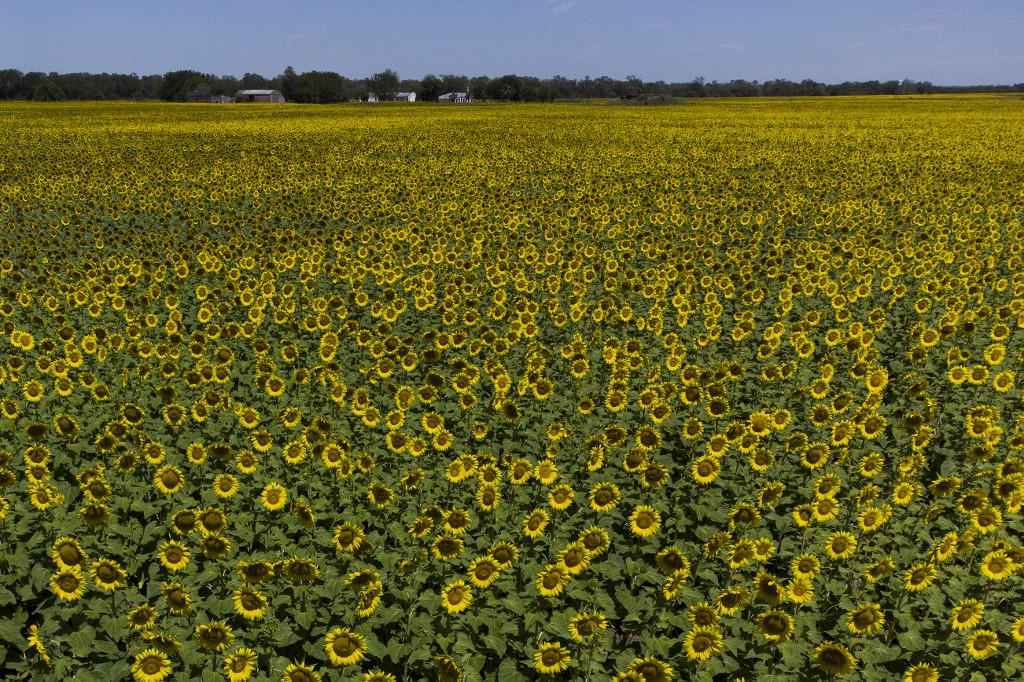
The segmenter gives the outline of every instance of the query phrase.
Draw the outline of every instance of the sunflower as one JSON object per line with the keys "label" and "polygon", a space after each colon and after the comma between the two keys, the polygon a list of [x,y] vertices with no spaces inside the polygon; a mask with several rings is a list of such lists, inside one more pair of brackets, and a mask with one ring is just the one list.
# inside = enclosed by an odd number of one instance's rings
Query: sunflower
{"label": "sunflower", "polygon": [[475,501],[481,510],[487,512],[492,512],[500,505],[501,501],[500,491],[498,486],[490,484],[484,484],[479,486],[478,490],[475,496]]}
{"label": "sunflower", "polygon": [[358,633],[346,628],[335,627],[327,634],[325,642],[325,651],[332,665],[339,666],[345,666],[357,663],[364,658],[367,647],[364,637]]}
{"label": "sunflower", "polygon": [[236,613],[246,619],[253,621],[261,619],[265,614],[268,603],[267,599],[263,594],[256,590],[245,588],[235,590],[233,597],[234,608]]}
{"label": "sunflower", "polygon": [[316,671],[315,667],[302,663],[291,662],[286,668],[281,678],[281,682],[321,682],[322,678],[319,672]]}
{"label": "sunflower", "polygon": [[124,570],[116,561],[109,559],[101,559],[91,563],[91,571],[93,582],[98,589],[107,592],[112,592],[117,589],[124,586],[127,576]]}
{"label": "sunflower", "polygon": [[566,509],[572,505],[574,500],[574,493],[572,487],[566,484],[562,484],[552,489],[548,497],[549,504],[553,509],[561,511]]}
{"label": "sunflower", "polygon": [[442,604],[449,613],[456,614],[460,613],[468,609],[473,600],[472,589],[464,580],[454,580],[446,584],[442,591]]}
{"label": "sunflower", "polygon": [[535,582],[538,591],[542,596],[549,597],[560,595],[571,579],[571,575],[565,566],[560,562],[557,563],[546,565],[543,569],[538,572]]}
{"label": "sunflower", "polygon": [[575,642],[580,643],[591,641],[607,629],[608,623],[604,615],[596,612],[583,611],[576,614],[570,619],[568,626],[568,631],[570,636]]}
{"label": "sunflower", "polygon": [[832,534],[825,543],[825,551],[828,557],[833,560],[842,560],[850,558],[855,553],[857,546],[857,542],[855,536],[851,533],[843,531],[839,531]]}
{"label": "sunflower", "polygon": [[136,655],[131,667],[131,671],[135,682],[160,682],[171,674],[172,668],[169,657],[163,652],[155,648],[150,648],[144,650]]}
{"label": "sunflower", "polygon": [[396,678],[393,674],[385,672],[379,669],[375,669],[362,673],[361,682],[397,682]]}
{"label": "sunflower", "polygon": [[504,542],[494,545],[491,549],[489,554],[497,563],[500,569],[505,570],[509,569],[519,557],[519,551],[517,547],[510,543]]}
{"label": "sunflower", "polygon": [[683,644],[687,658],[692,661],[703,662],[722,651],[723,638],[718,628],[694,628],[689,631],[684,639]]}
{"label": "sunflower", "polygon": [[979,624],[982,618],[984,608],[984,604],[980,601],[976,599],[963,599],[953,609],[951,614],[950,623],[953,630],[958,631],[968,630],[973,628]]}
{"label": "sunflower", "polygon": [[555,674],[563,672],[570,666],[571,660],[571,656],[568,650],[559,643],[547,642],[549,643],[541,643],[535,651],[533,657],[534,665],[534,669],[541,674]]}
{"label": "sunflower", "polygon": [[813,654],[813,661],[817,667],[830,674],[838,676],[844,676],[856,669],[857,661],[845,646],[836,642],[826,641],[816,647]]}
{"label": "sunflower", "polygon": [[57,573],[52,575],[49,582],[52,590],[59,599],[63,601],[75,601],[81,598],[84,594],[86,583],[81,568],[74,566],[60,568]]}
{"label": "sunflower", "polygon": [[485,589],[494,583],[498,578],[500,574],[500,567],[496,561],[490,556],[485,556],[475,559],[470,565],[468,571],[470,580],[474,586],[481,589]]}
{"label": "sunflower", "polygon": [[127,615],[127,620],[131,629],[137,631],[145,631],[150,629],[155,625],[157,614],[155,609],[147,604],[141,604],[131,609]]}
{"label": "sunflower", "polygon": [[154,485],[157,490],[165,495],[171,495],[180,491],[184,487],[185,481],[184,477],[176,467],[170,466],[164,466],[156,471],[154,475]]}
{"label": "sunflower", "polygon": [[436,538],[432,546],[432,552],[435,558],[442,560],[449,561],[458,557],[464,549],[464,542],[459,538],[446,535],[442,535]]}
{"label": "sunflower", "polygon": [[1012,639],[1018,643],[1024,643],[1024,617],[1020,617],[1013,622],[1010,629]]}
{"label": "sunflower", "polygon": [[274,481],[267,484],[262,491],[259,498],[262,506],[269,511],[277,511],[281,509],[286,505],[288,496],[286,488],[278,482]]}
{"label": "sunflower", "polygon": [[359,550],[363,543],[366,535],[360,527],[350,522],[345,522],[335,528],[332,540],[337,550],[343,553],[354,553]]}
{"label": "sunflower", "polygon": [[234,496],[239,490],[239,484],[237,478],[230,474],[220,474],[214,479],[213,488],[214,494],[219,498],[224,499],[228,499]]}
{"label": "sunflower", "polygon": [[848,629],[855,635],[874,635],[881,631],[886,622],[884,614],[879,604],[875,603],[866,603],[847,613],[847,621]]}
{"label": "sunflower", "polygon": [[911,667],[904,673],[903,682],[939,682],[939,677],[938,672],[935,667],[927,663],[920,663]]}
{"label": "sunflower", "polygon": [[237,563],[236,570],[243,583],[254,585],[259,584],[269,579],[273,575],[274,567],[272,563],[267,561],[243,561]]}
{"label": "sunflower", "polygon": [[936,573],[934,564],[929,563],[917,563],[906,571],[904,575],[904,587],[907,591],[914,592],[922,591],[932,584]]}
{"label": "sunflower", "polygon": [[522,529],[525,536],[531,539],[535,540],[541,537],[548,524],[549,516],[545,510],[541,509],[534,509],[523,522]]}
{"label": "sunflower", "polygon": [[774,610],[769,610],[759,615],[757,624],[759,630],[768,642],[777,642],[786,640],[792,635],[794,628],[794,624],[790,615],[782,611]]}
{"label": "sunflower", "polygon": [[192,599],[191,595],[183,584],[175,581],[176,582],[166,582],[161,585],[161,592],[167,604],[168,609],[172,615],[182,615],[191,611],[192,603]]}
{"label": "sunflower", "polygon": [[229,682],[245,682],[250,679],[255,672],[258,659],[258,653],[252,649],[245,647],[240,647],[225,657],[223,668]]}
{"label": "sunflower", "polygon": [[648,538],[656,534],[660,526],[661,518],[661,514],[652,507],[645,505],[638,505],[629,517],[630,523],[630,529],[633,534],[642,538]]}
{"label": "sunflower", "polygon": [[607,482],[599,482],[592,487],[588,497],[590,507],[595,511],[600,512],[608,512],[615,508],[619,501],[621,494],[618,486],[613,483]]}
{"label": "sunflower", "polygon": [[50,555],[55,564],[59,567],[63,568],[80,567],[84,565],[87,560],[87,557],[82,549],[80,544],[77,539],[66,536],[61,536],[56,539],[53,544],[51,550]]}
{"label": "sunflower", "polygon": [[795,577],[810,580],[817,576],[820,571],[820,562],[816,556],[812,554],[804,554],[799,556],[791,562],[790,567]]}
{"label": "sunflower", "polygon": [[865,568],[864,573],[865,578],[870,584],[874,584],[893,573],[895,567],[891,559],[883,558]]}
{"label": "sunflower", "polygon": [[712,456],[703,456],[694,461],[691,467],[691,475],[696,482],[701,485],[709,485],[716,480],[720,472],[720,465],[718,459]]}
{"label": "sunflower", "polygon": [[209,623],[197,625],[195,632],[200,648],[210,651],[217,652],[221,652],[230,646],[233,636],[232,628],[226,623],[222,621],[214,621]]}
{"label": "sunflower", "polygon": [[980,629],[972,633],[968,638],[966,642],[966,652],[974,659],[982,659],[987,658],[995,653],[998,649],[999,639],[997,634],[990,630]]}
{"label": "sunflower", "polygon": [[191,554],[188,548],[182,543],[175,541],[164,541],[159,548],[159,555],[160,563],[168,570],[172,572],[178,572],[185,569],[190,562]]}
{"label": "sunflower", "polygon": [[716,596],[715,603],[716,610],[722,615],[735,615],[748,603],[750,596],[748,591],[742,588],[733,587],[723,590]]}

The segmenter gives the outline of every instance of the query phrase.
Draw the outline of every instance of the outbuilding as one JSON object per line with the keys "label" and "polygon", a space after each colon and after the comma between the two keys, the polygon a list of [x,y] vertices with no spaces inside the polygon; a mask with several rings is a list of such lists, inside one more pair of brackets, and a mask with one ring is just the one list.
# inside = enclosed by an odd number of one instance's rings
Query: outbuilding
{"label": "outbuilding", "polygon": [[248,102],[284,103],[285,99],[281,92],[277,90],[265,89],[250,89],[238,91],[235,96],[235,102],[243,103]]}

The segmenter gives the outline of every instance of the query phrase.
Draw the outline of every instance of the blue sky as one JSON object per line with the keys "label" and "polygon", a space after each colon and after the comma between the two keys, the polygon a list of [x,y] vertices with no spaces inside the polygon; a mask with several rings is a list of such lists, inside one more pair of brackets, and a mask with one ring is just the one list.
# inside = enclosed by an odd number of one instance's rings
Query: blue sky
{"label": "blue sky", "polygon": [[250,70],[270,77],[292,64],[297,70],[324,69],[359,78],[389,66],[408,79],[431,73],[562,75],[572,77],[635,74],[646,80],[687,80],[700,75],[709,80],[789,78],[828,81],[911,78],[945,84],[1024,82],[1024,0],[969,1],[827,0],[786,2],[687,0],[403,0],[355,2],[340,0],[145,0],[94,2],[83,0],[0,0],[0,66],[28,70],[156,73],[183,67],[236,76]]}

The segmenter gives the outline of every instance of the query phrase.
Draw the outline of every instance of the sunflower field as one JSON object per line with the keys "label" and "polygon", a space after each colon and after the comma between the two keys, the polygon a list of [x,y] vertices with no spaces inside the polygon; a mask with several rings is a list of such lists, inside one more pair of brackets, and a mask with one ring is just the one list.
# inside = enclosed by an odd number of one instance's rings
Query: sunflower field
{"label": "sunflower field", "polygon": [[130,103],[0,104],[0,675],[10,680],[577,681],[1019,680],[1024,673],[1024,376],[1024,99],[1007,96],[706,100],[668,108],[589,104],[436,106],[221,106]]}

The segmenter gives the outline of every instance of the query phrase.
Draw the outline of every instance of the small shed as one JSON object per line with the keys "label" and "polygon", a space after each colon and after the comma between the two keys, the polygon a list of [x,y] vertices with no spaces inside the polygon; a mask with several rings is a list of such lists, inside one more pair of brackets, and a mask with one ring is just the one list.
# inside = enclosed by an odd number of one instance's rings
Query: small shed
{"label": "small shed", "polygon": [[447,92],[449,93],[444,93],[438,96],[438,102],[447,103],[468,103],[473,101],[468,92]]}
{"label": "small shed", "polygon": [[249,89],[247,90],[241,90],[236,93],[234,100],[236,102],[251,102],[284,103],[285,99],[281,92],[277,90],[265,89]]}
{"label": "small shed", "polygon": [[395,101],[414,102],[416,101],[416,92],[398,92],[395,97]]}

